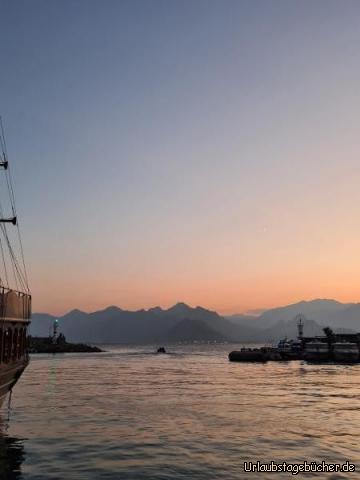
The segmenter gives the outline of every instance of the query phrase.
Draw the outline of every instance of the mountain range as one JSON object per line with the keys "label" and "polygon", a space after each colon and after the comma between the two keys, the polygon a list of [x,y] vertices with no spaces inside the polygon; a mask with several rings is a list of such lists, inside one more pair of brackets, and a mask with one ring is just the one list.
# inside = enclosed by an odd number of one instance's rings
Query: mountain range
{"label": "mountain range", "polygon": [[157,306],[146,310],[130,311],[114,306],[96,312],[88,313],[74,309],[60,318],[44,313],[33,313],[30,334],[34,336],[48,336],[56,317],[59,321],[60,329],[69,341],[78,342],[101,343],[164,343],[202,341],[265,342],[273,342],[286,336],[290,338],[297,336],[296,317],[299,313],[305,317],[304,326],[304,336],[321,335],[323,327],[329,326],[336,330],[345,332],[360,331],[360,303],[345,304],[334,300],[316,299],[267,310],[259,315],[236,314],[225,317],[199,306],[194,308],[182,303],[178,303],[167,310]]}

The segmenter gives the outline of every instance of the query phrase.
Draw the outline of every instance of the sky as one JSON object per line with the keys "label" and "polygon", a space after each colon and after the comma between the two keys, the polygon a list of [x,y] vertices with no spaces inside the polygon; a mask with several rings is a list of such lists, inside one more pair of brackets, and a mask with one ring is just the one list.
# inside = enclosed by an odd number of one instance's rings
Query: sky
{"label": "sky", "polygon": [[131,309],[165,306],[181,301],[227,313],[276,306],[311,298],[335,298],[341,301],[360,301],[360,188],[360,56],[360,5],[359,1],[229,0],[0,0],[0,112],[4,121],[34,310],[61,314],[76,307],[89,312],[112,304]]}

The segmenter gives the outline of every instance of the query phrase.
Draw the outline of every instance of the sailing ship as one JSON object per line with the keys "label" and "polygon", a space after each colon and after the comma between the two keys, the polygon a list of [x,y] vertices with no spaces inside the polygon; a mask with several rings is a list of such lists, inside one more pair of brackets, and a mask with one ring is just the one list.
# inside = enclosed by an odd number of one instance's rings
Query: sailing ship
{"label": "sailing ship", "polygon": [[31,316],[31,296],[29,288],[17,213],[16,210],[14,189],[9,164],[2,121],[0,116],[0,232],[0,263],[2,267],[0,275],[0,407],[9,391],[11,391],[29,362],[27,331]]}

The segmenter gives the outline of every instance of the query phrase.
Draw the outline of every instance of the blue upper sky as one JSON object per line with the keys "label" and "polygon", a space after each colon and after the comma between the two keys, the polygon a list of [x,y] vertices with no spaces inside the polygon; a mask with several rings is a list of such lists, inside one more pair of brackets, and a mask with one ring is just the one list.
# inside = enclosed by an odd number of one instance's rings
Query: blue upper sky
{"label": "blue upper sky", "polygon": [[356,236],[360,230],[357,224],[359,165],[358,127],[360,66],[358,51],[360,2],[320,1],[148,0],[144,1],[82,0],[0,0],[0,111],[5,123],[9,155],[12,163],[35,309],[59,312],[75,307],[91,310],[112,303],[133,308],[182,300],[226,311],[267,306],[313,296],[328,296],[356,300],[360,293],[355,279],[360,265]]}

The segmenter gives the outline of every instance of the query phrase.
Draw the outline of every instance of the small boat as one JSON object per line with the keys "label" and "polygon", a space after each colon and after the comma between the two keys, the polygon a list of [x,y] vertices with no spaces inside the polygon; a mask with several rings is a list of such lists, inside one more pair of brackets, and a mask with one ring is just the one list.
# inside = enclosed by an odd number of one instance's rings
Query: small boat
{"label": "small boat", "polygon": [[166,352],[165,348],[164,347],[160,347],[157,349],[157,353],[165,354]]}
{"label": "small boat", "polygon": [[263,349],[259,349],[255,348],[254,349],[248,348],[243,348],[238,351],[233,351],[229,353],[229,361],[236,362],[266,362],[269,360],[269,356],[267,352]]}

